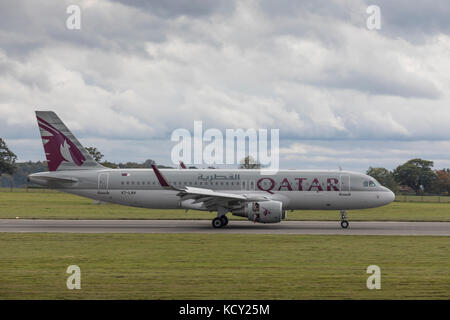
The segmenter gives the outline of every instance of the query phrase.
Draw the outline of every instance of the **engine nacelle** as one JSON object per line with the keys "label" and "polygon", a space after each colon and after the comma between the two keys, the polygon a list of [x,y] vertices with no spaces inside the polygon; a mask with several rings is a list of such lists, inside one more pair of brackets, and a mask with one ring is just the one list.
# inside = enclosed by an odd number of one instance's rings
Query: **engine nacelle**
{"label": "engine nacelle", "polygon": [[252,202],[248,203],[242,208],[237,209],[231,211],[233,215],[244,217],[247,217],[251,221],[262,223],[277,223],[281,221],[286,219],[286,210],[282,210],[282,202],[278,201],[263,201],[259,202]]}

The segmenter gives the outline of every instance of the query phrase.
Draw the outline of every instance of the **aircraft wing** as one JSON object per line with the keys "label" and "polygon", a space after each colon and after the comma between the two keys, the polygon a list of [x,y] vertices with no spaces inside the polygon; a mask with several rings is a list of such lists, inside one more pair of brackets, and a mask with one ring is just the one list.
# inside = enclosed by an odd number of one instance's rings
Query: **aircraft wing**
{"label": "aircraft wing", "polygon": [[215,191],[210,189],[200,188],[190,187],[186,187],[182,189],[181,188],[179,193],[178,194],[179,196],[192,195],[206,197],[215,197],[233,200],[248,200],[248,197],[241,195],[228,193],[218,192]]}
{"label": "aircraft wing", "polygon": [[183,200],[193,199],[192,204],[200,203],[204,203],[205,207],[210,208],[221,205],[222,206],[228,206],[230,202],[238,204],[238,203],[254,201],[266,201],[270,200],[268,197],[260,195],[247,195],[219,192],[209,189],[203,188],[191,187],[187,186],[183,188],[177,188],[169,184],[168,182],[156,166],[153,165],[152,167],[159,182],[162,187],[169,190],[178,191],[177,195]]}

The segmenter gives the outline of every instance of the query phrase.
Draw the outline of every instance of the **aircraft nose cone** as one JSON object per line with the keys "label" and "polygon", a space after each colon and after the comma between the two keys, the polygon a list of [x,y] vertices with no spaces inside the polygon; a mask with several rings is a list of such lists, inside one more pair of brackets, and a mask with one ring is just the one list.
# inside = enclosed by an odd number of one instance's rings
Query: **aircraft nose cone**
{"label": "aircraft nose cone", "polygon": [[389,203],[390,203],[394,201],[395,199],[395,194],[391,191],[389,189],[388,202]]}
{"label": "aircraft nose cone", "polygon": [[383,194],[381,198],[383,201],[385,205],[390,203],[394,201],[395,198],[395,194],[390,190],[386,188],[386,192],[383,192]]}

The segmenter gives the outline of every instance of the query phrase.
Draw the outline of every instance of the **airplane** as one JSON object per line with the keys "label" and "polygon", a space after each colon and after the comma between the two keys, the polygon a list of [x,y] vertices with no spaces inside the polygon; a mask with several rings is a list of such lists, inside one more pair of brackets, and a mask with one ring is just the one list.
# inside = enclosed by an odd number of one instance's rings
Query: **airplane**
{"label": "airplane", "polygon": [[30,182],[49,188],[101,201],[136,207],[159,209],[191,209],[218,213],[212,221],[213,228],[221,228],[228,225],[227,214],[243,217],[256,223],[277,223],[287,219],[287,210],[340,210],[340,226],[345,229],[350,225],[346,217],[346,210],[373,208],[386,205],[392,202],[395,197],[394,193],[371,177],[361,173],[339,170],[279,170],[276,174],[262,175],[260,169],[160,169],[155,165],[148,169],[113,169],[105,167],[95,161],[55,113],[51,111],[35,111],[48,165],[49,171],[31,174],[27,177]]}

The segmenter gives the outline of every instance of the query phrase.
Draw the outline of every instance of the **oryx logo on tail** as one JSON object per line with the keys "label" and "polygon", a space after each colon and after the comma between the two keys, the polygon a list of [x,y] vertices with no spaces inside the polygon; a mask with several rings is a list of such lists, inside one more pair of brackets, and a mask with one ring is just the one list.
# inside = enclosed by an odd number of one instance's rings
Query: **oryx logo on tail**
{"label": "oryx logo on tail", "polygon": [[43,142],[49,169],[51,171],[56,171],[63,161],[64,162],[72,163],[79,167],[87,160],[82,153],[71,140],[67,138],[64,134],[49,123],[38,116],[37,115],[38,124],[41,131],[41,135]]}

